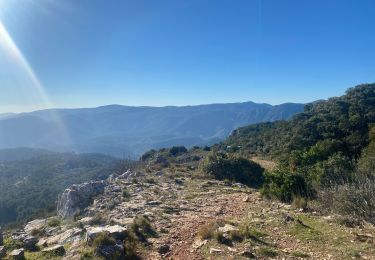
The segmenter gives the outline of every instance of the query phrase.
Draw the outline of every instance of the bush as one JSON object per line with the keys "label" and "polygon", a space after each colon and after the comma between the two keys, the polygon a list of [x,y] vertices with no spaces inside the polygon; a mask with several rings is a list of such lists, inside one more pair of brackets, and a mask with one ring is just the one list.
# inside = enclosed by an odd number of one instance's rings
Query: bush
{"label": "bush", "polygon": [[103,246],[109,246],[116,245],[116,240],[111,236],[109,232],[105,232],[101,233],[95,238],[93,242],[93,246],[96,248]]}
{"label": "bush", "polygon": [[187,148],[183,146],[172,146],[174,147],[170,148],[169,153],[170,156],[177,156],[188,152]]}
{"label": "bush", "polygon": [[284,202],[292,202],[293,198],[297,197],[310,198],[314,197],[315,193],[311,186],[308,183],[303,175],[296,173],[290,173],[287,169],[283,168],[279,168],[272,172],[266,172],[265,177],[265,181],[263,186],[261,190],[262,195],[268,198],[276,198]]}
{"label": "bush", "polygon": [[154,229],[152,227],[150,222],[148,218],[144,216],[136,216],[131,226],[131,230],[140,240],[145,241],[146,241],[148,237],[152,237],[156,235],[156,233]]}
{"label": "bush", "polygon": [[137,255],[136,251],[138,242],[137,238],[134,233],[130,232],[129,231],[126,237],[123,242],[123,243],[125,254],[126,257],[132,259],[136,259],[136,255]]}
{"label": "bush", "polygon": [[199,227],[197,235],[202,239],[210,239],[215,237],[216,230],[220,227],[216,221],[211,221]]}
{"label": "bush", "polygon": [[358,174],[360,174],[368,178],[375,179],[375,127],[373,127],[369,133],[369,137],[371,141],[368,147],[363,150],[361,158],[358,161]]}
{"label": "bush", "polygon": [[130,198],[130,194],[128,190],[125,188],[122,190],[122,197],[126,199]]}
{"label": "bush", "polygon": [[153,158],[157,152],[156,150],[152,149],[148,151],[141,156],[141,160],[144,161],[146,161]]}
{"label": "bush", "polygon": [[348,183],[353,181],[355,177],[353,172],[354,170],[354,162],[347,157],[339,153],[333,155],[326,160],[318,163],[314,165],[313,169],[308,173],[318,186],[323,187],[328,187]]}
{"label": "bush", "polygon": [[48,225],[51,227],[56,227],[61,225],[61,220],[57,218],[50,218],[48,221]]}
{"label": "bush", "polygon": [[201,166],[202,170],[207,174],[213,175],[217,179],[222,180],[226,180],[238,182],[251,186],[255,187],[259,187],[263,182],[263,174],[264,170],[261,166],[256,163],[245,158],[240,157],[219,152],[211,152],[202,163]]}
{"label": "bush", "polygon": [[323,207],[343,215],[348,216],[356,220],[360,220],[367,221],[375,225],[375,183],[372,179],[366,178],[362,178],[350,184],[341,185],[336,187],[332,187],[321,192],[319,198],[320,202]]}
{"label": "bush", "polygon": [[97,213],[97,214],[93,216],[93,217],[89,223],[91,225],[102,225],[106,223],[107,221],[105,217],[102,213]]}

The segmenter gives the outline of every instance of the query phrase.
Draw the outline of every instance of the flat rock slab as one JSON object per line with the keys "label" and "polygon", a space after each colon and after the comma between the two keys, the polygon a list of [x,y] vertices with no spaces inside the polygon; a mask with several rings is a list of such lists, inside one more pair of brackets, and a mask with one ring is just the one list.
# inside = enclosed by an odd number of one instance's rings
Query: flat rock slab
{"label": "flat rock slab", "polygon": [[126,233],[127,229],[123,227],[118,225],[113,225],[115,226],[94,227],[90,227],[85,230],[87,230],[86,235],[86,240],[88,244],[91,244],[93,241],[99,234],[106,233],[106,232],[116,239],[120,240],[124,238]]}
{"label": "flat rock slab", "polygon": [[10,254],[10,258],[16,260],[21,260],[25,259],[24,252],[25,251],[22,247],[21,249],[17,249],[13,250]]}
{"label": "flat rock slab", "polygon": [[43,249],[42,252],[46,253],[50,253],[55,255],[62,256],[65,254],[65,249],[63,245],[60,245],[59,244]]}
{"label": "flat rock slab", "polygon": [[28,234],[32,234],[30,233],[34,230],[40,230],[46,226],[47,222],[47,220],[45,219],[37,219],[32,221],[31,221],[24,227],[24,231]]}

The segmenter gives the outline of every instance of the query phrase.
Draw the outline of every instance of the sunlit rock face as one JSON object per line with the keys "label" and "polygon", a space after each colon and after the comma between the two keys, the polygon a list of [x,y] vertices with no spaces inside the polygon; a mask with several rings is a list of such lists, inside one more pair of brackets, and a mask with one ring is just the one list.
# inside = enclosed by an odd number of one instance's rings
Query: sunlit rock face
{"label": "sunlit rock face", "polygon": [[63,193],[59,198],[57,206],[57,210],[58,216],[65,219],[73,217],[75,213],[79,212],[83,208],[89,204],[93,197],[104,192],[105,185],[105,181],[92,181],[87,183],[79,184],[75,184],[66,189]]}

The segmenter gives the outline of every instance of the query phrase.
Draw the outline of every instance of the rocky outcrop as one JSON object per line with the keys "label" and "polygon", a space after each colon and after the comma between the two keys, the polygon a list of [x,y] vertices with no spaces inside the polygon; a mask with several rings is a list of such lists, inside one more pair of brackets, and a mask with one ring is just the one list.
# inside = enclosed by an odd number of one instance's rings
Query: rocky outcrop
{"label": "rocky outcrop", "polygon": [[90,203],[94,197],[104,192],[105,185],[105,181],[93,181],[77,185],[77,184],[72,185],[64,191],[62,195],[60,196],[58,201],[57,208],[58,216],[65,219],[73,217],[79,211]]}
{"label": "rocky outcrop", "polygon": [[22,245],[22,247],[28,250],[32,251],[36,249],[36,244],[38,243],[38,239],[35,237],[27,234],[22,231],[20,232],[16,232],[12,234],[12,239]]}
{"label": "rocky outcrop", "polygon": [[51,236],[43,242],[48,245],[61,244],[63,244],[73,242],[79,240],[83,231],[81,228],[73,228],[62,232],[56,235]]}
{"label": "rocky outcrop", "polygon": [[115,226],[95,227],[91,227],[87,228],[86,237],[86,241],[90,246],[94,240],[98,235],[103,233],[107,233],[116,240],[122,240],[124,239],[126,235],[127,229],[118,225],[113,225]]}
{"label": "rocky outcrop", "polygon": [[25,259],[25,255],[24,254],[25,251],[22,247],[21,249],[17,249],[13,250],[10,254],[10,259],[18,260],[22,260]]}
{"label": "rocky outcrop", "polygon": [[36,231],[41,230],[47,225],[47,220],[45,219],[38,219],[31,221],[27,223],[28,224],[24,227],[24,231],[28,234],[32,234],[31,233]]}

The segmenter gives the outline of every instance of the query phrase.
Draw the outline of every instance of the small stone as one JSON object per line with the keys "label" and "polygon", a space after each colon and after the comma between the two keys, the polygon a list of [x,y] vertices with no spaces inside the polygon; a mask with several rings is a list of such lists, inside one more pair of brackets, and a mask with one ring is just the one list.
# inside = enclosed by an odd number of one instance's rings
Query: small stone
{"label": "small stone", "polygon": [[163,254],[161,255],[167,254],[170,250],[170,246],[166,244],[162,245],[158,248],[158,250],[159,254]]}
{"label": "small stone", "polygon": [[289,222],[294,221],[294,218],[292,216],[288,215],[286,215],[284,219],[284,222]]}
{"label": "small stone", "polygon": [[159,201],[150,201],[145,203],[147,204],[145,205],[152,206],[156,206],[161,204],[163,202]]}
{"label": "small stone", "polygon": [[207,243],[209,241],[207,240],[203,240],[200,239],[196,240],[193,244],[193,248],[196,249],[200,248],[201,247]]}
{"label": "small stone", "polygon": [[249,202],[250,201],[250,197],[248,195],[244,197],[242,201],[245,202]]}
{"label": "small stone", "polygon": [[239,254],[239,255],[243,257],[251,259],[256,258],[256,256],[251,252],[247,250],[243,251]]}
{"label": "small stone", "polygon": [[215,253],[219,253],[223,252],[223,250],[214,248],[210,248],[210,254]]}
{"label": "small stone", "polygon": [[43,247],[47,246],[47,240],[45,239],[40,239],[38,243],[35,245],[39,247]]}

